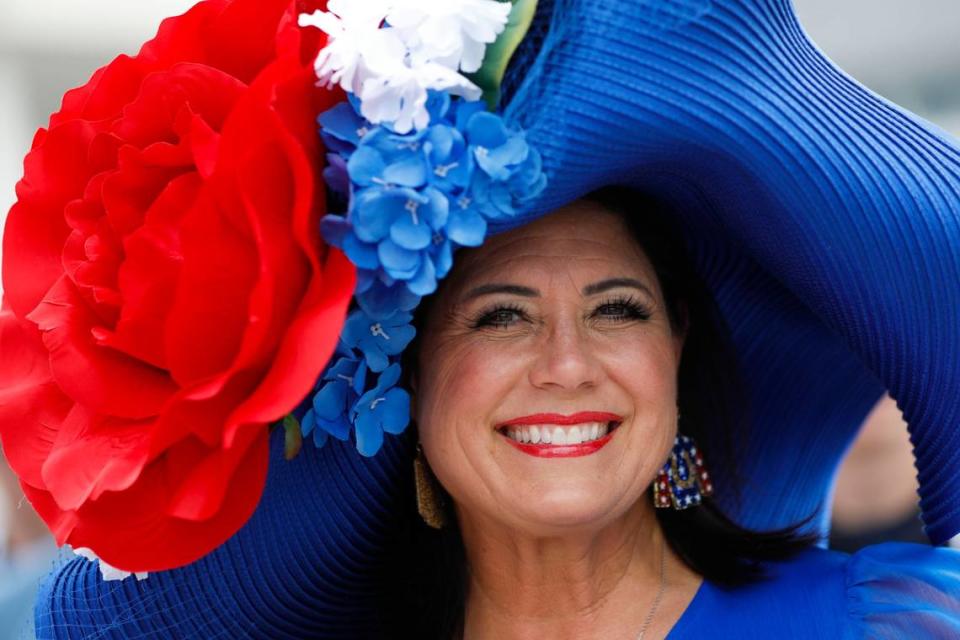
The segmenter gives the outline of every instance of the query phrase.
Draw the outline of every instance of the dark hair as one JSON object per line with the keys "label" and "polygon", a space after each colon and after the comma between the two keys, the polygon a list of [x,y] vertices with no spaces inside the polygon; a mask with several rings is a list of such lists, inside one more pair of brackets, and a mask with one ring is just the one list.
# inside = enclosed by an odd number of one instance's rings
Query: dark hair
{"label": "dark hair", "polygon": [[[743,482],[738,473],[735,455],[749,422],[748,405],[729,331],[713,298],[687,254],[682,236],[671,223],[666,207],[648,196],[620,187],[606,187],[584,198],[620,215],[651,262],[658,279],[673,330],[687,332],[678,375],[679,431],[693,438],[701,449],[719,490],[739,509]],[[460,532],[447,499],[447,525],[439,531],[427,527],[418,516],[412,487],[392,556],[395,581],[389,587],[388,604],[400,627],[413,633],[414,637],[448,639],[461,635],[467,586],[467,566]],[[761,580],[764,576],[762,562],[784,559],[814,544],[819,538],[815,533],[800,533],[817,516],[816,512],[792,526],[772,531],[756,531],[742,527],[727,516],[712,498],[706,498],[701,506],[684,510],[656,509],[656,516],[672,549],[693,570],[711,582],[731,587]],[[416,342],[405,350],[403,368],[406,375],[415,375],[418,348]],[[429,298],[417,308],[414,325],[422,328],[430,308]]]}

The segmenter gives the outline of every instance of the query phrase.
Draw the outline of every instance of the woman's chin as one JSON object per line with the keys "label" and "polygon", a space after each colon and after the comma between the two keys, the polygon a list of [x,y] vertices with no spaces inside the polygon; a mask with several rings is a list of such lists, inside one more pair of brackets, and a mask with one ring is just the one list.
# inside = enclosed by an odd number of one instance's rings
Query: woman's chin
{"label": "woman's chin", "polygon": [[537,500],[501,506],[501,514],[514,514],[514,520],[520,524],[519,528],[533,535],[546,536],[568,535],[580,531],[591,531],[601,529],[620,516],[629,507],[613,496],[598,496],[593,492],[582,490],[554,491],[542,496]]}

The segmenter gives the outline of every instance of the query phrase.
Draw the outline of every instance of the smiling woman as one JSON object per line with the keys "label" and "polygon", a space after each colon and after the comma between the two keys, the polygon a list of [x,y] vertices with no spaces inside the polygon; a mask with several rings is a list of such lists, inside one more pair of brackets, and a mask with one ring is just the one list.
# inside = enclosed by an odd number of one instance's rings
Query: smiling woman
{"label": "smiling woman", "polygon": [[730,444],[742,417],[729,412],[740,396],[736,361],[715,305],[686,255],[682,241],[656,201],[629,190],[608,188],[463,253],[439,291],[419,308],[414,320],[419,336],[409,349],[405,363],[422,450],[442,488],[440,504],[420,504],[421,511],[445,510],[440,532],[410,521],[402,544],[421,550],[397,568],[399,575],[418,575],[420,582],[398,612],[407,622],[418,619],[421,637],[558,637],[563,629],[573,637],[624,637],[627,629],[644,629],[655,636],[664,636],[689,604],[705,577],[719,585],[743,585],[764,577],[763,561],[782,560],[815,543],[816,535],[800,534],[800,524],[771,532],[750,531],[732,522],[708,497],[700,509],[656,510],[653,489],[677,439],[680,414],[684,434],[715,445],[710,467],[720,470],[730,491],[739,492]]}

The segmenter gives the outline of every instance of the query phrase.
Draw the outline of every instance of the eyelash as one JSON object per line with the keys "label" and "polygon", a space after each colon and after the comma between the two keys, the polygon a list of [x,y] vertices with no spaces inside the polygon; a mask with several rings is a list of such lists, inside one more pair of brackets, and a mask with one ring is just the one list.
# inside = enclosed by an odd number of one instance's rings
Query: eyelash
{"label": "eyelash", "polygon": [[[598,314],[602,309],[612,307],[623,307],[623,315],[615,316],[606,316],[608,320],[617,323],[635,320],[647,320],[650,316],[650,311],[647,306],[629,296],[622,296],[605,301],[598,305],[592,315]],[[500,314],[514,313],[522,318],[526,318],[526,314],[523,308],[515,304],[498,304],[484,310],[479,313],[472,324],[474,329],[489,327],[500,328],[504,329],[509,327],[511,323],[502,319],[498,321],[497,316],[504,317]]]}

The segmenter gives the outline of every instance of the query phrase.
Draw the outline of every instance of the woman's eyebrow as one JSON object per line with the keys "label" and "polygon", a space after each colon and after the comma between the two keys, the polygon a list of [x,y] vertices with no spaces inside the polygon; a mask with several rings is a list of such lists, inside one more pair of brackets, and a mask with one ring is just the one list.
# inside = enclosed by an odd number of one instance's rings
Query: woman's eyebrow
{"label": "woman's eyebrow", "polygon": [[623,287],[639,289],[651,297],[655,297],[652,292],[644,283],[639,280],[632,278],[620,277],[622,278],[612,278],[603,280],[586,286],[583,290],[583,295],[590,296],[600,294],[615,288],[619,288]]}
{"label": "woman's eyebrow", "polygon": [[464,296],[464,301],[487,295],[503,293],[525,297],[538,297],[541,293],[536,289],[524,286],[509,284],[494,283],[490,284],[482,285],[472,289]]}
{"label": "woman's eyebrow", "polygon": [[[540,296],[539,290],[525,286],[503,283],[492,283],[479,286],[472,289],[464,296],[464,300],[471,300],[478,297],[495,294],[507,294],[530,298]],[[585,286],[582,292],[585,296],[597,295],[618,287],[637,288],[653,298],[653,294],[643,282],[633,278],[610,278]]]}

